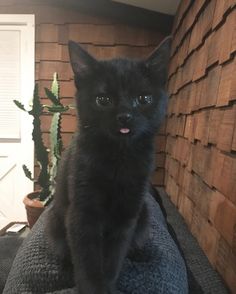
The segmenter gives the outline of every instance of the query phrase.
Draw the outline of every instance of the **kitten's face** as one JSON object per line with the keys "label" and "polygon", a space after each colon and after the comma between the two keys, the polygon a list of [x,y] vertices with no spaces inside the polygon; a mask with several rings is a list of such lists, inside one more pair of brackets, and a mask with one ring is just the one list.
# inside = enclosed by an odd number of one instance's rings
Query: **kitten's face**
{"label": "kitten's face", "polygon": [[97,61],[75,43],[70,43],[70,50],[71,61],[75,76],[75,82],[78,89],[78,109],[81,127],[87,130],[90,134],[103,135],[118,140],[140,137],[145,134],[153,134],[164,115],[165,111],[166,97],[162,89],[164,84],[163,75],[165,75],[163,66],[160,64],[158,73],[151,64],[151,60],[145,61],[135,61],[123,59],[118,59],[107,61]]}

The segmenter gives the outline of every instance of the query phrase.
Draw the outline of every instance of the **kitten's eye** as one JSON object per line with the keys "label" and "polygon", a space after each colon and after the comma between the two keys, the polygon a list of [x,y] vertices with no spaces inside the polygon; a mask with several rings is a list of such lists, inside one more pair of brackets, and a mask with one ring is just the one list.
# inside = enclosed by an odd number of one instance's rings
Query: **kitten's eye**
{"label": "kitten's eye", "polygon": [[104,96],[102,95],[100,95],[96,97],[96,103],[99,107],[100,106],[104,107],[111,106],[113,101],[112,100],[110,97],[104,95]]}
{"label": "kitten's eye", "polygon": [[141,95],[136,98],[136,103],[139,105],[147,105],[152,103],[152,95]]}

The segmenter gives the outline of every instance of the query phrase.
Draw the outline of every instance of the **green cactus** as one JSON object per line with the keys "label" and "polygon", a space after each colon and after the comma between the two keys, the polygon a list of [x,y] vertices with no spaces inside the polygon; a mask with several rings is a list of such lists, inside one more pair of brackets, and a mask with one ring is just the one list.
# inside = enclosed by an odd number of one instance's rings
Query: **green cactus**
{"label": "green cactus", "polygon": [[[60,89],[58,81],[57,74],[54,72],[52,85],[50,90],[45,87],[45,92],[47,97],[53,103],[50,105],[42,105],[40,101],[38,90],[38,85],[36,84],[34,91],[32,107],[31,111],[27,111],[24,105],[15,99],[14,102],[18,108],[24,111],[28,112],[28,114],[33,116],[33,128],[32,137],[34,142],[36,158],[38,162],[40,167],[40,171],[38,179],[36,180],[32,178],[32,174],[27,167],[23,164],[23,169],[26,176],[31,180],[39,184],[41,188],[39,195],[39,200],[43,202],[45,206],[50,202],[52,198],[55,191],[55,187],[57,170],[58,164],[61,157],[62,148],[63,148],[61,136],[61,113],[65,112],[69,109],[74,107],[72,106],[65,106],[61,104],[60,100],[59,89]],[[50,131],[50,150],[45,146],[43,141],[42,134],[40,116],[44,113],[51,113],[52,117]]]}
{"label": "green cactus", "polygon": [[[56,177],[58,164],[61,157],[61,153],[63,146],[62,147],[61,130],[61,114],[63,111],[63,106],[60,102],[60,97],[59,92],[60,90],[59,85],[56,74],[54,74],[54,78],[52,83],[51,92],[45,89],[47,95],[52,102],[54,104],[48,110],[54,113],[53,114],[50,131],[51,157],[50,179],[50,195],[53,195],[55,191]],[[58,112],[51,111],[53,109],[58,106],[60,106],[60,110],[58,107]]]}

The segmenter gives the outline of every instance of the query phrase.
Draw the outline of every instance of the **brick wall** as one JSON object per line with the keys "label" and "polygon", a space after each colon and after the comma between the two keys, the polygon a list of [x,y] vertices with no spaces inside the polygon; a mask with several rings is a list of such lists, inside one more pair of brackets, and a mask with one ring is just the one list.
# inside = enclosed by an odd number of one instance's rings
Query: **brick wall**
{"label": "brick wall", "polygon": [[[67,43],[70,39],[81,43],[91,53],[98,58],[111,58],[119,56],[137,58],[142,58],[148,55],[164,37],[162,33],[160,33],[155,30],[145,29],[141,26],[137,27],[118,22],[111,19],[84,13],[73,8],[67,7],[63,7],[47,4],[40,4],[40,1],[24,0],[20,1],[14,0],[1,0],[0,7],[1,13],[13,14],[18,13],[26,14],[28,13],[35,14],[36,24],[36,81],[39,85],[39,91],[44,103],[47,102],[44,91],[44,87],[50,87],[53,72],[58,72],[61,89],[62,102],[66,104],[72,104],[75,91],[72,72],[69,62]],[[164,128],[157,137],[157,169],[153,179],[155,184],[160,185],[164,185],[164,162],[165,156],[164,152],[165,140],[163,133]],[[76,122],[75,111],[70,111],[70,113],[63,115],[62,122],[62,136],[64,144],[67,146],[75,130]],[[49,137],[48,134],[50,122],[50,116],[44,116],[42,120],[42,125],[44,133],[44,140],[48,146]],[[36,166],[35,171],[37,175],[38,170]]]}
{"label": "brick wall", "polygon": [[166,191],[185,219],[191,231],[198,241],[213,266],[222,275],[232,292],[235,293],[236,285],[236,57],[236,4],[235,0],[224,1],[220,0],[201,0],[195,1],[183,0],[176,16],[173,31],[173,44],[168,86],[170,97],[168,109],[165,177]]}

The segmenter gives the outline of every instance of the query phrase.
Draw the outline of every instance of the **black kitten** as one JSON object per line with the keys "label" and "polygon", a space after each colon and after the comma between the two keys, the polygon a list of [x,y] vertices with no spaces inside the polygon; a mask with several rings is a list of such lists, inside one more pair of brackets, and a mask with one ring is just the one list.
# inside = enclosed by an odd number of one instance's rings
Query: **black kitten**
{"label": "black kitten", "polygon": [[55,199],[49,213],[48,225],[49,233],[57,251],[62,257],[70,256],[74,269],[74,279],[79,294],[101,294],[116,293],[116,283],[125,257],[131,248],[142,246],[147,228],[148,213],[144,198],[149,188],[150,175],[153,169],[154,141],[155,133],[164,115],[167,99],[163,90],[165,82],[170,43],[169,38],[164,41],[148,59],[144,61],[117,59],[105,61],[98,61],[90,55],[74,42],[69,42],[69,52],[77,89],[77,106],[79,121],[78,132],[75,136],[62,161],[58,176]]}

